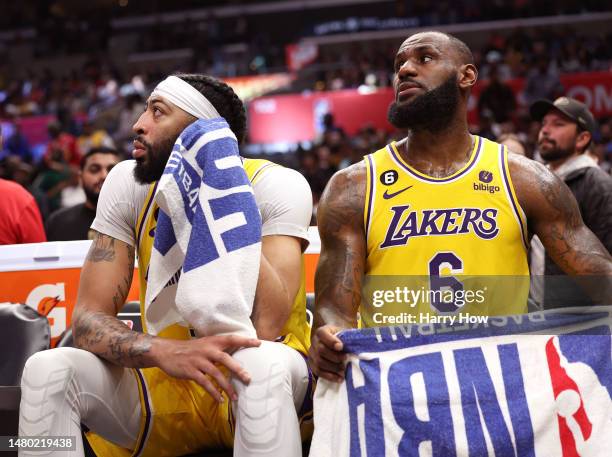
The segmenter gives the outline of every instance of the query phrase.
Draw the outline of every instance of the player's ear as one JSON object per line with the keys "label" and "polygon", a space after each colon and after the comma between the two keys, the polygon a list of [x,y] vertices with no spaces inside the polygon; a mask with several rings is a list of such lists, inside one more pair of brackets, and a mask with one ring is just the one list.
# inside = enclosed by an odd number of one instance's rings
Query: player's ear
{"label": "player's ear", "polygon": [[458,83],[461,89],[468,89],[472,88],[475,84],[478,76],[478,72],[474,64],[465,64],[460,66],[458,73]]}

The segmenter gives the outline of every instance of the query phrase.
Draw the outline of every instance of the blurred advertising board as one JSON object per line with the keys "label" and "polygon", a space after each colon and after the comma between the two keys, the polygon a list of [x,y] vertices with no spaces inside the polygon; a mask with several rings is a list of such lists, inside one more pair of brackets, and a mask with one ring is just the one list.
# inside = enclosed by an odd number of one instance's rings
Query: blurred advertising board
{"label": "blurred advertising board", "polygon": [[[251,101],[248,108],[250,142],[260,144],[311,141],[317,137],[317,127],[320,122],[321,106],[326,106],[328,111],[333,113],[336,125],[343,128],[347,134],[353,135],[366,125],[391,132],[395,129],[387,122],[387,109],[394,97],[392,88],[365,88],[260,97]],[[596,117],[612,115],[612,72],[591,72],[564,75],[560,77],[566,96],[581,100],[590,108]],[[470,124],[478,121],[477,106],[478,96],[486,86],[486,82],[479,81],[473,90],[468,109],[468,117]],[[525,79],[513,79],[506,82],[514,92],[518,106],[526,106],[522,94],[525,83]]]}

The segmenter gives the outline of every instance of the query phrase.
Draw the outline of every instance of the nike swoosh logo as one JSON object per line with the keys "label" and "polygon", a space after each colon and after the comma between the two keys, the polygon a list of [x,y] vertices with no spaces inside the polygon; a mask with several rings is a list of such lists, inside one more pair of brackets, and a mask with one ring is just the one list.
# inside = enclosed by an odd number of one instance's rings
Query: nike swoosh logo
{"label": "nike swoosh logo", "polygon": [[414,186],[411,185],[396,192],[392,193],[388,193],[388,190],[384,190],[386,191],[383,193],[383,198],[386,199],[390,199],[409,189]]}

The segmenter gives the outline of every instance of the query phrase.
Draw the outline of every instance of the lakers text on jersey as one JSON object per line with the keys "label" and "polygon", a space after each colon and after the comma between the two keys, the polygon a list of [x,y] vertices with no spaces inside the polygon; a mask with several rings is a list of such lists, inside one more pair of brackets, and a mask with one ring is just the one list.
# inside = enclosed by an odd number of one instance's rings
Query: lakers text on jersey
{"label": "lakers text on jersey", "polygon": [[508,152],[503,146],[475,135],[473,149],[466,164],[450,176],[442,178],[427,176],[409,165],[402,157],[395,142],[365,157],[367,177],[364,219],[367,241],[366,271],[360,312],[362,323],[366,327],[404,324],[435,323],[458,323],[467,316],[486,316],[525,313],[529,281],[527,257],[527,233],[525,215],[517,200],[508,168]]}

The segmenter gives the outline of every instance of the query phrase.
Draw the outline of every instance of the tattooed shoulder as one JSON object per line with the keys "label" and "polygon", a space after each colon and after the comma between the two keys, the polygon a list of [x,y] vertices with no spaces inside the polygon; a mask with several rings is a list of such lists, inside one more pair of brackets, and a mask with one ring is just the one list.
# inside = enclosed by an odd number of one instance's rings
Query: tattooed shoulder
{"label": "tattooed shoulder", "polygon": [[115,239],[107,235],[97,232],[95,232],[94,238],[86,259],[88,261],[95,263],[105,261],[110,262],[114,260],[116,256],[115,245]]}
{"label": "tattooed shoulder", "polygon": [[363,220],[364,203],[366,187],[366,170],[364,162],[362,161],[338,172],[334,175],[326,187],[321,199],[317,216],[320,225],[328,232],[335,232],[345,225],[361,224]]}

